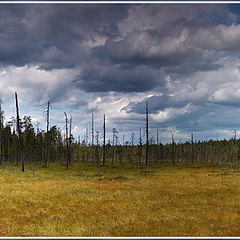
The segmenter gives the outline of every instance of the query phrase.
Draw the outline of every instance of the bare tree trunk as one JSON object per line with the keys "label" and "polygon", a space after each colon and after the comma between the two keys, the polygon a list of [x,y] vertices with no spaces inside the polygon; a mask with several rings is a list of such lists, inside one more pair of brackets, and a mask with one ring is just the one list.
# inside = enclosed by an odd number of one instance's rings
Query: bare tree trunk
{"label": "bare tree trunk", "polygon": [[139,171],[142,167],[142,138],[141,127],[139,130],[140,137],[139,135]]}
{"label": "bare tree trunk", "polygon": [[88,144],[88,126],[86,129],[86,161],[88,164],[89,157]]}
{"label": "bare tree trunk", "polygon": [[77,155],[78,167],[78,171],[80,171],[80,136],[78,136],[78,142]]}
{"label": "bare tree trunk", "polygon": [[104,114],[103,129],[103,166],[105,166],[106,156],[106,150],[105,145],[106,147],[106,142],[105,127],[105,114]]}
{"label": "bare tree trunk", "polygon": [[149,149],[148,150],[149,146],[148,131],[148,102],[146,102],[146,157],[145,155],[146,159],[145,162],[148,167],[149,167],[148,151]]}
{"label": "bare tree trunk", "polygon": [[17,121],[17,128],[19,140],[19,152],[20,160],[22,163],[22,170],[24,173],[24,160],[22,156],[22,143],[21,130],[20,123],[19,112],[18,103],[17,92],[15,92],[16,107]]}
{"label": "bare tree trunk", "polygon": [[95,155],[97,167],[99,164],[99,133],[97,130],[96,135],[96,148]]}
{"label": "bare tree trunk", "polygon": [[114,158],[115,152],[114,149],[115,151],[114,146],[114,141],[115,137],[114,132],[114,128],[113,130],[113,136],[112,149],[112,165],[114,162]]}
{"label": "bare tree trunk", "polygon": [[94,125],[93,112],[93,108],[92,110],[92,130],[91,128],[92,132],[92,142],[91,146],[92,150],[92,164],[94,164]]}
{"label": "bare tree trunk", "polygon": [[72,136],[72,115],[70,115],[69,131],[69,154],[68,152],[69,157],[68,155],[69,161],[69,166],[71,163],[72,154],[71,153],[72,149],[71,149],[73,137]]}
{"label": "bare tree trunk", "polygon": [[45,162],[45,166],[46,168],[49,161],[49,111],[50,103],[48,100],[47,109],[47,126],[46,141],[46,155]]}
{"label": "bare tree trunk", "polygon": [[68,131],[68,125],[67,127],[68,123],[67,115],[64,111],[66,124],[65,126],[66,130],[66,141],[67,155],[67,163],[66,166],[68,170],[69,168],[69,160],[70,162],[69,155],[69,146]]}

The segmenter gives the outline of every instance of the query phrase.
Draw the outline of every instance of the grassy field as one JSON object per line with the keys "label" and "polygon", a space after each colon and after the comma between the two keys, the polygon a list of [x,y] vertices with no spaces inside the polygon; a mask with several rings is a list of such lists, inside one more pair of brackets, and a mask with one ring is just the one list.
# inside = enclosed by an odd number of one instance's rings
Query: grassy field
{"label": "grassy field", "polygon": [[152,174],[139,174],[138,170],[127,167],[113,167],[101,168],[81,166],[81,172],[72,166],[70,172],[70,182],[68,172],[64,166],[57,166],[51,165],[47,168],[38,167],[34,172],[27,168],[24,173],[15,167],[8,166],[4,171],[0,168],[0,236],[7,236],[240,236],[240,170],[229,171],[224,177],[222,185],[221,178],[222,169],[215,167],[187,167],[182,166],[170,167],[162,167],[158,169],[152,169]]}

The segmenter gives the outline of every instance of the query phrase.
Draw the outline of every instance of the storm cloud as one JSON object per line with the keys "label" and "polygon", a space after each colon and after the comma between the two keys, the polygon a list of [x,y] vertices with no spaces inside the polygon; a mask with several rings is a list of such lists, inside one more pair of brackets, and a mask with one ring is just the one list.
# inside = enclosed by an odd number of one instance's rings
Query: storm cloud
{"label": "storm cloud", "polygon": [[149,104],[150,122],[151,127],[159,126],[164,136],[172,131],[182,136],[190,131],[198,132],[203,138],[203,133],[210,132],[214,135],[218,132],[228,131],[240,125],[237,117],[240,100],[240,6],[210,4],[206,5],[183,4],[127,5],[108,4],[100,5],[75,4],[67,5],[33,4],[1,5],[0,12],[0,93],[5,103],[7,119],[14,112],[12,97],[14,91],[18,91],[23,114],[29,115],[30,108],[38,120],[43,122],[44,117],[36,109],[51,101],[55,109],[52,115],[52,124],[63,121],[62,110],[73,113],[75,134],[83,134],[83,128],[87,128],[91,108],[95,110],[96,126],[101,127],[102,113],[106,113],[110,133],[112,127],[121,128],[126,135],[143,127],[146,100]]}

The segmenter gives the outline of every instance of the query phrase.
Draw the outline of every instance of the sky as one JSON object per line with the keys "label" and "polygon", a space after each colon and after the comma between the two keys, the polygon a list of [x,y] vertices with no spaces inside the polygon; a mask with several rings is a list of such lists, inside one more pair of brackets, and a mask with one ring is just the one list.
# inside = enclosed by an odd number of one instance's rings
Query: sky
{"label": "sky", "polygon": [[173,133],[176,141],[189,141],[192,132],[196,140],[231,138],[235,129],[240,131],[240,5],[208,4],[137,4],[120,5],[114,4],[96,5],[76,4],[66,5],[14,4],[0,6],[0,94],[6,122],[15,114],[14,92],[17,91],[19,98],[20,116],[31,116],[34,127],[39,123],[39,129],[46,130],[46,102],[51,101],[50,118],[51,126],[57,125],[64,132],[64,112],[72,115],[74,137],[83,139],[87,129],[91,128],[91,109],[94,113],[95,131],[99,131],[102,140],[103,113],[106,114],[107,137],[111,138],[113,127],[117,130],[120,143],[131,140],[131,134],[135,133],[134,142],[138,142],[140,127],[144,133],[145,121],[145,105],[148,100],[150,136],[156,142],[156,127],[158,127],[160,141],[164,143],[169,142]]}

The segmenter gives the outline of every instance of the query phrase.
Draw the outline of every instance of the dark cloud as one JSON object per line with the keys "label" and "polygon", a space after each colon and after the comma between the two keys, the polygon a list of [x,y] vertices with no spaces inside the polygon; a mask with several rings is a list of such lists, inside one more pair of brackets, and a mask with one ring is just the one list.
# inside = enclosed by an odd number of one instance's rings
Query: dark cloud
{"label": "dark cloud", "polygon": [[[239,77],[240,29],[238,13],[234,15],[227,5],[110,5],[29,5],[25,4],[12,6],[2,5],[0,9],[0,79],[3,93],[10,94],[16,88],[31,104],[40,105],[45,103],[49,100],[60,109],[67,107],[69,111],[81,108],[85,115],[90,114],[90,105],[100,117],[102,110],[101,104],[108,109],[109,126],[126,124],[122,128],[130,126],[139,128],[144,124],[145,100],[148,99],[151,116],[150,125],[159,125],[165,128],[172,127],[185,132],[194,130],[198,131],[237,126],[237,114],[231,112],[232,108],[239,106],[240,92]],[[10,81],[11,85],[6,87],[5,80]],[[22,68],[15,68],[10,66],[25,66]],[[230,119],[224,120],[226,113]]]}
{"label": "dark cloud", "polygon": [[109,91],[124,92],[144,92],[152,89],[157,86],[163,86],[164,82],[161,79],[159,72],[154,69],[148,68],[144,66],[137,67],[133,69],[123,68],[118,65],[100,64],[92,65],[85,66],[83,70],[78,79],[74,80],[74,85],[88,92],[105,92]]}
{"label": "dark cloud", "polygon": [[[116,5],[110,4],[108,5],[36,5],[2,6],[0,10],[0,64],[20,66],[29,65],[37,65],[41,69],[48,70],[66,68],[79,68],[81,72],[79,79],[75,82],[75,86],[89,92],[94,91],[102,92],[107,91],[132,92],[132,91],[141,92],[153,89],[157,86],[164,86],[164,77],[162,73],[168,74],[185,75],[191,74],[197,71],[207,71],[221,67],[216,62],[216,50],[226,50],[224,33],[230,34],[234,31],[238,31],[238,27],[216,27],[216,23],[208,18],[214,10],[217,14],[227,8],[218,7],[180,6],[155,6]],[[239,39],[236,33],[233,39],[228,41],[228,49],[232,42],[232,49],[236,48]],[[211,50],[203,40],[199,41],[203,35],[212,47]],[[140,15],[144,15],[144,19],[140,19]],[[220,36],[219,41],[214,41]]]}
{"label": "dark cloud", "polygon": [[[198,55],[202,59],[202,53],[194,46],[188,43],[189,36],[195,34],[202,25],[194,21],[195,25],[184,18],[167,24],[159,29],[137,29],[130,32],[120,41],[114,41],[110,38],[103,46],[99,46],[93,49],[93,55],[103,59],[106,59],[114,63],[128,63],[132,65],[151,65],[157,67],[161,67],[175,65],[184,63],[191,56],[197,58]],[[184,31],[188,31],[187,36],[184,36]]]}
{"label": "dark cloud", "polygon": [[[198,10],[197,6],[149,6],[139,7],[128,5],[21,5],[19,6],[1,6],[0,13],[0,26],[1,30],[0,39],[0,60],[2,64],[11,65],[22,66],[26,64],[39,64],[41,68],[48,70],[55,68],[69,68],[77,66],[83,63],[92,51],[92,56],[96,56],[101,59],[106,59],[113,64],[128,64],[130,69],[134,65],[148,65],[156,67],[174,66],[188,62],[195,62],[206,60],[201,50],[191,45],[189,37],[185,40],[178,42],[185,30],[189,31],[189,35],[193,36],[201,28],[206,28],[206,25],[194,18],[198,17],[197,13],[204,10],[209,15],[207,8],[201,8]],[[134,11],[142,13],[146,12],[145,20],[148,23],[142,24],[145,28],[135,27],[126,33],[123,33],[125,27],[119,28],[122,22],[128,18],[130,14],[134,15]],[[94,45],[101,38],[106,39],[106,44],[95,48],[91,51],[92,46],[86,43],[90,41]],[[151,18],[166,23],[160,27],[152,25]],[[139,18],[131,19],[130,15],[131,21],[129,25],[141,22]],[[211,23],[208,19],[208,28]],[[116,38],[121,38],[125,35],[121,41]],[[168,16],[162,13],[168,12]],[[211,66],[210,60],[207,66]]]}
{"label": "dark cloud", "polygon": [[[183,114],[176,115],[167,121],[159,124],[159,123],[152,121],[152,125],[156,124],[162,127],[175,126],[179,131],[184,132],[189,132],[193,131],[195,132],[208,131],[212,131],[218,129],[227,129],[232,130],[239,127],[239,121],[237,116],[240,112],[239,110],[236,111],[231,107],[227,109],[223,106],[219,106],[217,107],[211,104],[206,104],[208,105],[200,106],[194,111],[190,111]],[[225,119],[226,115],[230,118],[227,120]]]}
{"label": "dark cloud", "polygon": [[172,96],[165,94],[162,95],[152,96],[148,98],[144,101],[135,102],[131,102],[126,106],[122,108],[122,110],[126,110],[128,112],[133,112],[141,114],[145,114],[146,102],[147,101],[149,105],[149,113],[155,113],[159,111],[160,110],[162,111],[166,109],[167,108],[173,107],[176,108],[184,107],[189,101],[185,100],[181,101],[178,101]]}
{"label": "dark cloud", "polygon": [[119,34],[117,22],[127,15],[128,6],[119,6],[105,5],[103,6],[93,5],[20,5],[18,6],[1,6],[0,13],[0,63],[3,65],[9,65],[22,66],[28,64],[39,64],[41,68],[49,70],[55,68],[70,68],[79,65],[84,58],[88,55],[88,51],[90,47],[85,43],[89,41],[96,42],[98,38],[116,38]]}
{"label": "dark cloud", "polygon": [[199,45],[199,43],[192,38],[203,29],[210,32],[212,31],[213,25],[211,24],[205,25],[201,22],[194,20],[188,20],[183,18],[167,24],[159,29],[153,29],[143,30],[139,29],[131,32],[126,35],[125,38],[119,41],[114,41],[110,39],[102,46],[95,47],[92,51],[93,56],[103,59],[114,64],[120,64],[133,69],[136,66],[149,66],[158,69],[163,69],[167,72],[174,72],[183,73],[186,75],[198,71],[207,71],[219,68],[221,66],[217,64],[216,65],[217,53],[210,53],[206,47]]}
{"label": "dark cloud", "polygon": [[[148,99],[149,113],[154,115],[149,116],[150,122],[150,126],[158,126],[162,128],[174,127],[181,132],[192,132],[211,131],[215,129],[229,129],[231,130],[239,127],[239,122],[238,115],[240,111],[235,108],[235,106],[228,105],[228,109],[223,105],[208,102],[207,100],[201,103],[197,101],[194,104],[194,101],[179,101],[181,102],[174,101],[174,97],[164,96],[153,96]],[[122,109],[127,111],[129,113],[137,113],[143,116],[145,113],[146,101],[142,101],[138,102],[132,102],[127,106]],[[165,119],[161,117],[157,118],[158,111],[165,111],[168,117]],[[226,121],[226,114],[229,117]]]}

